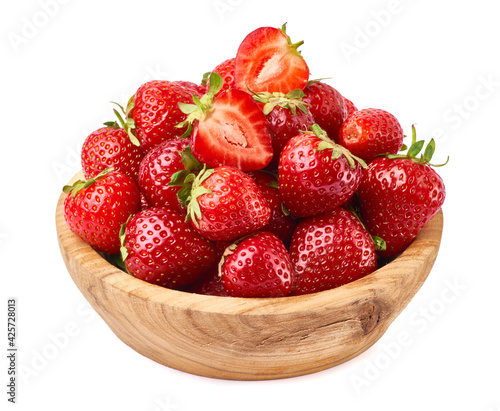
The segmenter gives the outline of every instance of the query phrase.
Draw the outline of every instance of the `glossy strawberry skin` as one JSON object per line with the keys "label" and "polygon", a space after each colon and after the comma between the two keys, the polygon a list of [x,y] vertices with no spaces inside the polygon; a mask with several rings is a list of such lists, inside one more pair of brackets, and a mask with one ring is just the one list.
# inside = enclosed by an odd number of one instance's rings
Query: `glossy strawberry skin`
{"label": "glossy strawberry skin", "polygon": [[235,77],[236,87],[247,92],[248,88],[254,92],[281,92],[285,94],[295,89],[303,89],[306,85],[309,78],[309,70],[305,61],[298,51],[296,46],[291,45],[288,37],[283,30],[271,27],[261,27],[247,35],[238,48],[235,61]]}
{"label": "glossy strawberry skin", "polygon": [[195,124],[191,137],[191,149],[194,156],[201,162],[212,168],[223,165],[233,167],[245,171],[262,169],[269,164],[273,155],[272,145],[266,118],[258,105],[250,95],[238,89],[230,89],[215,100],[211,110],[207,113],[206,117]]}
{"label": "glossy strawberry skin", "polygon": [[402,147],[404,134],[401,126],[398,120],[390,113],[384,110],[370,108],[356,111],[346,119],[339,133],[338,142],[348,149],[353,154],[364,159],[365,161],[369,161],[381,154],[397,154]]}
{"label": "glossy strawberry skin", "polygon": [[[214,95],[217,97],[224,93],[231,88],[235,88],[235,58],[230,58],[221,63],[214,68],[213,72],[218,73],[222,77],[223,83],[222,88]],[[210,87],[210,83],[211,82],[207,81],[206,89],[205,92],[208,92]]]}
{"label": "glossy strawberry skin", "polygon": [[289,245],[292,235],[298,221],[290,215],[285,214],[283,210],[281,198],[277,185],[278,183],[276,177],[270,173],[258,170],[246,173],[252,177],[262,192],[267,201],[271,211],[271,215],[269,223],[262,228],[262,231],[267,231],[274,234],[287,246]]}
{"label": "glossy strawberry skin", "polygon": [[139,169],[139,165],[144,155],[142,149],[132,144],[125,130],[111,127],[102,127],[89,135],[85,140],[82,147],[81,156],[81,161],[84,177],[87,179],[94,177],[106,169],[112,167],[116,170],[128,175],[136,181]]}
{"label": "glossy strawberry skin", "polygon": [[195,281],[216,265],[216,253],[214,244],[200,235],[185,221],[184,216],[175,211],[159,207],[154,207],[142,211],[134,215],[126,224],[124,246],[127,252],[124,262],[129,272],[136,277],[147,282],[161,286],[176,289],[187,285]]}
{"label": "glossy strawberry skin", "polygon": [[358,111],[358,109],[351,100],[347,99],[344,95],[344,101],[346,109],[346,119],[353,113],[357,111]]}
{"label": "glossy strawberry skin", "polygon": [[409,159],[389,159],[384,156],[371,161],[368,165],[368,169],[364,170],[358,192],[359,196],[361,217],[371,235],[377,236],[385,240],[387,247],[385,251],[379,251],[378,254],[383,257],[392,257],[405,250],[426,223],[438,212],[444,202],[446,194],[444,183],[440,176],[428,165],[418,163]]}
{"label": "glossy strawberry skin", "polygon": [[280,154],[286,144],[291,138],[301,134],[304,130],[309,130],[311,125],[315,124],[315,120],[311,112],[307,111],[307,114],[297,109],[295,115],[287,108],[277,106],[266,116],[269,126],[269,128],[272,139],[273,153],[273,157],[267,168],[275,171],[278,167]]}
{"label": "glossy strawberry skin", "polygon": [[337,159],[332,159],[332,149],[318,151],[318,147],[321,142],[319,138],[311,134],[302,134],[291,139],[284,148],[281,154],[278,171],[280,192],[283,203],[287,210],[296,217],[305,217],[319,214],[331,210],[347,201],[355,192],[361,179],[361,166],[356,162],[354,168],[350,166],[346,158],[342,156]]}
{"label": "glossy strawberry skin", "polygon": [[185,103],[187,104],[192,102],[192,94],[185,88],[174,82],[155,80],[143,84],[137,91],[133,99],[133,107],[130,114],[135,123],[135,134],[139,141],[142,148],[146,152],[163,141],[181,136],[185,130],[174,127],[185,120],[186,116],[179,108],[178,103]]}
{"label": "glossy strawberry skin", "polygon": [[332,140],[337,141],[340,128],[347,117],[347,111],[344,98],[334,87],[322,82],[310,82],[304,90],[305,96],[303,99],[304,102],[310,104],[309,110],[314,117],[316,122],[328,135]]}
{"label": "glossy strawberry skin", "polygon": [[177,196],[180,187],[172,187],[168,185],[173,174],[184,169],[184,165],[178,151],[183,151],[189,143],[188,139],[166,140],[148,152],[140,164],[138,180],[140,188],[150,206],[171,208],[184,213]]}
{"label": "glossy strawberry skin", "polygon": [[196,95],[199,99],[204,93],[205,95],[205,87],[199,84],[194,83],[189,81],[179,80],[181,81],[173,81],[172,83],[179,86],[183,88],[189,93],[192,95]]}
{"label": "glossy strawberry skin", "polygon": [[299,222],[292,238],[290,249],[290,255],[294,271],[294,295],[309,294],[334,288],[356,280],[376,270],[377,262],[373,242],[369,234],[358,219],[352,213],[340,207],[321,215],[307,218]]}
{"label": "glossy strawberry skin", "polygon": [[235,297],[250,297],[265,298],[286,296],[291,292],[293,279],[292,266],[287,250],[281,241],[272,233],[261,231],[246,238],[238,244],[232,253],[226,258],[221,271],[223,284],[229,295]]}
{"label": "glossy strawberry skin", "polygon": [[111,254],[118,254],[120,250],[119,232],[122,224],[126,222],[129,216],[140,211],[141,205],[140,192],[135,182],[127,175],[117,172],[112,172],[87,187],[82,189],[73,197],[71,193],[66,196],[64,203],[64,217],[72,232],[99,251]]}
{"label": "glossy strawberry skin", "polygon": [[211,191],[196,198],[201,211],[201,218],[196,219],[198,226],[191,220],[192,225],[206,238],[217,241],[230,241],[258,230],[265,226],[270,221],[271,211],[266,199],[253,179],[249,176],[237,169],[229,167],[219,167],[200,185]]}

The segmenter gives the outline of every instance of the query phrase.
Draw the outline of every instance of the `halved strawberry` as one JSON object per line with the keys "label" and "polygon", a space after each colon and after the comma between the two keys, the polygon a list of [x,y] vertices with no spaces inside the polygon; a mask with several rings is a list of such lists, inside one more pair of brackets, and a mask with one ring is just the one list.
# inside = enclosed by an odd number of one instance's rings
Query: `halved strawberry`
{"label": "halved strawberry", "polygon": [[186,121],[179,124],[179,127],[183,127],[187,124],[193,124],[191,140],[191,151],[196,159],[210,167],[227,166],[237,168],[243,171],[248,171],[261,169],[268,165],[274,155],[266,117],[251,95],[238,89],[231,89],[217,98],[213,98],[222,87],[222,78],[216,73],[212,73],[210,77],[210,91],[200,99],[194,98],[195,105],[180,104],[181,111],[189,115]]}
{"label": "halved strawberry", "polygon": [[293,44],[286,32],[286,23],[281,29],[270,27],[261,27],[248,34],[239,46],[236,56],[235,65],[235,83],[237,88],[246,91],[250,89],[255,92],[281,92],[286,94],[295,89],[303,89],[307,84],[309,77],[309,69],[302,55],[297,49],[304,41]]}

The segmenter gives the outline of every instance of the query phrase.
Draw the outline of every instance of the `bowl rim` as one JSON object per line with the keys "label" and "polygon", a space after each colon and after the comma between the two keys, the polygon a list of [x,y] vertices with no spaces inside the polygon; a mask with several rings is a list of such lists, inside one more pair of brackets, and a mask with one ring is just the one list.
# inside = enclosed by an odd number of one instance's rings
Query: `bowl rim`
{"label": "bowl rim", "polygon": [[[56,226],[59,245],[62,253],[66,253],[72,264],[77,265],[85,274],[93,276],[115,289],[141,299],[145,299],[152,304],[166,305],[180,309],[231,315],[240,315],[287,314],[331,307],[333,305],[349,303],[353,298],[353,289],[356,289],[357,300],[361,294],[367,299],[373,297],[378,282],[397,281],[401,270],[406,275],[416,274],[426,262],[430,256],[438,251],[443,229],[443,213],[442,209],[425,225],[407,249],[392,261],[366,276],[336,288],[304,295],[269,298],[255,298],[227,297],[197,294],[163,287],[138,279],[116,267],[106,260],[95,250],[71,231],[63,216],[63,205],[66,194],[61,192],[56,209]],[[83,177],[81,170],[71,179],[69,184]]]}

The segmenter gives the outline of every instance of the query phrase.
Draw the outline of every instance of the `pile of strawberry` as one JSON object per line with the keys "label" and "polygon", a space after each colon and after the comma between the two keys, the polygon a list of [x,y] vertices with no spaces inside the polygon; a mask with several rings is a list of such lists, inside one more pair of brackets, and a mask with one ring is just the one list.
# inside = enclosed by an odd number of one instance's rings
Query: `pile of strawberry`
{"label": "pile of strawberry", "polygon": [[393,115],[381,109],[357,109],[354,104],[325,82],[310,80],[308,67],[298,48],[304,42],[292,43],[283,25],[281,29],[265,27],[253,31],[240,44],[235,57],[221,63],[198,84],[185,81],[150,81],[140,87],[125,107],[114,110],[119,121],[108,123],[88,136],[82,147],[82,168],[86,180],[65,187],[64,217],[73,232],[135,277],[160,286],[211,295],[249,297],[274,297],[312,293],[340,286],[369,274],[404,250],[442,206],[446,195],[443,181],[430,165],[435,142],[417,141],[414,127],[410,148],[403,146],[403,129]]}

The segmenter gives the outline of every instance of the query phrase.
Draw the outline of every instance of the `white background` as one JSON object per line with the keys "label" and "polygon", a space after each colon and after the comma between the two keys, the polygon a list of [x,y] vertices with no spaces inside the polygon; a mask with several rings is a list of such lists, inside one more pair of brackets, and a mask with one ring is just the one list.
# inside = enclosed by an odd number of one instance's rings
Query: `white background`
{"label": "white background", "polygon": [[[126,1],[26,0],[2,2],[0,13],[1,40],[0,87],[1,139],[0,152],[1,210],[0,219],[1,309],[0,346],[7,347],[6,315],[8,298],[16,297],[18,308],[18,388],[16,405],[7,404],[7,363],[2,352],[0,409],[28,410],[144,410],[323,410],[435,410],[500,411],[500,353],[498,290],[500,286],[498,263],[497,156],[499,149],[500,67],[498,10],[494,1],[408,0],[346,1],[154,0]],[[62,186],[79,168],[78,152],[85,137],[112,116],[110,100],[125,102],[145,80],[159,79],[200,81],[202,74],[234,55],[240,41],[257,26],[280,26],[286,21],[292,41],[306,40],[301,49],[314,78],[331,77],[328,81],[360,108],[377,107],[394,113],[408,134],[414,122],[421,138],[437,140],[436,163],[450,155],[450,164],[438,170],[446,182],[445,223],[441,252],[426,283],[377,344],[354,360],[317,374],[285,380],[262,382],[221,381],[194,376],[158,365],[122,344],[87,304],[66,272],[57,244],[53,212]]]}

